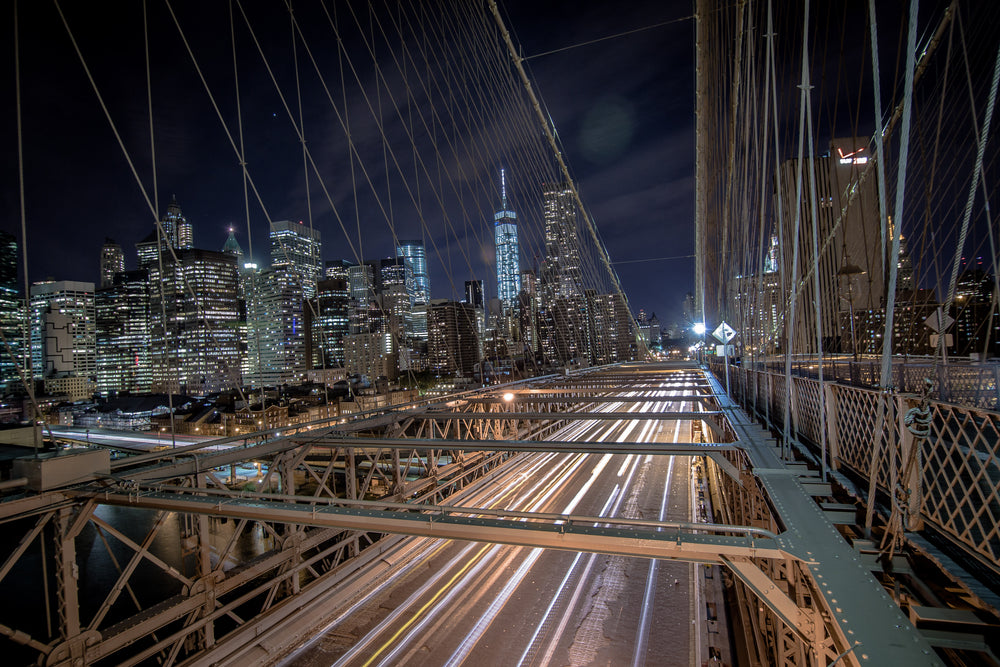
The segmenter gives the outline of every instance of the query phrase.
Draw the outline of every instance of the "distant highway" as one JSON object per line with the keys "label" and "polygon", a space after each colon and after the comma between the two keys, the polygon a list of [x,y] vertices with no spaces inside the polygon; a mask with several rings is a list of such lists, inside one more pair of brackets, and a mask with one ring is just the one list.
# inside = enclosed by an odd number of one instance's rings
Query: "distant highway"
{"label": "distant highway", "polygon": [[[627,664],[686,665],[702,662],[698,624],[692,622],[696,595],[692,565],[634,558],[417,538],[406,540],[406,554],[392,575],[350,606],[327,620],[326,626],[280,664],[302,667],[337,665],[544,665]],[[689,457],[615,455],[615,442],[688,442],[688,422],[624,420],[571,424],[552,439],[607,442],[608,454],[530,454],[517,457],[498,474],[474,487],[474,494],[461,500],[464,505],[596,516],[692,521],[692,487]],[[630,393],[649,401],[602,404],[598,409],[614,412],[681,411],[692,406],[669,398],[677,389]]]}

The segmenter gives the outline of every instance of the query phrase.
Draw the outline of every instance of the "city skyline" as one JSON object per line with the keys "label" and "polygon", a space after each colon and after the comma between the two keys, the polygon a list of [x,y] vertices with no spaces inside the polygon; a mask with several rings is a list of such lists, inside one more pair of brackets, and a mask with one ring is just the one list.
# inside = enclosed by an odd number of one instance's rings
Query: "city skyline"
{"label": "city skyline", "polygon": [[[30,280],[77,277],[97,280],[95,261],[101,238],[86,233],[99,226],[125,250],[127,268],[133,268],[131,246],[151,228],[150,206],[160,215],[174,193],[194,228],[194,245],[212,250],[221,247],[231,226],[248,257],[263,265],[267,223],[250,191],[252,240],[248,236],[241,174],[226,143],[199,83],[187,71],[162,71],[163,62],[153,61],[154,70],[171,78],[170,92],[154,88],[157,111],[158,203],[151,188],[149,206],[137,190],[113,138],[85,80],[78,78],[79,61],[68,45],[64,29],[50,8],[25,7],[19,19],[25,35],[42,25],[50,26],[52,44],[39,56],[26,38],[22,43],[22,84],[25,109],[24,148],[30,162],[55,149],[47,137],[61,136],[66,152],[41,183],[29,167],[25,177]],[[584,198],[610,251],[632,305],[680,319],[680,302],[691,283],[690,265],[662,283],[649,281],[650,271],[676,270],[670,261],[652,264],[644,238],[670,224],[682,225],[676,232],[690,237],[690,216],[673,206],[681,202],[690,211],[690,196],[673,193],[669,179],[687,180],[681,164],[648,168],[654,144],[668,143],[671,151],[686,143],[674,126],[691,127],[690,108],[677,114],[677,123],[660,121],[659,110],[676,107],[672,93],[679,84],[690,88],[690,73],[670,73],[661,83],[651,65],[665,30],[677,30],[690,42],[690,22],[642,32],[631,38],[581,48],[601,61],[594,80],[570,79],[556,73],[575,57],[573,51],[532,59],[532,72]],[[368,260],[368,248],[387,248],[396,241],[363,183],[342,182],[331,195],[338,208],[361,196],[358,213],[366,238],[358,244],[354,212],[345,213],[343,226],[327,211],[319,211],[320,188],[312,182],[308,198],[302,182],[301,150],[296,169],[290,154],[267,159],[256,149],[249,161],[271,219],[309,222],[310,211],[328,249],[322,259]],[[494,170],[512,158],[497,154],[475,179],[483,183],[479,231],[449,228],[439,219],[394,213],[396,238],[424,238],[436,295],[458,297],[465,278],[485,279],[492,293],[495,270],[492,246],[484,249],[496,203]],[[597,2],[580,4],[570,14],[514,2],[504,5],[509,26],[529,54],[682,16],[676,9],[649,2],[614,11]],[[243,108],[249,147],[285,142],[289,148],[296,146],[278,100],[263,93],[250,93]],[[97,59],[106,76],[97,77],[115,120],[126,125],[141,177],[148,184],[152,181],[143,146],[142,99],[114,87],[106,77],[113,60]],[[507,188],[519,217],[522,268],[537,268],[543,253],[537,240],[532,251],[526,229],[541,230],[541,211],[525,203],[522,192],[539,184],[509,180]],[[52,111],[36,112],[42,72],[49,76],[44,86],[65,84],[80,101],[71,124]],[[0,204],[0,227],[20,238],[16,172],[4,166]],[[197,8],[204,15],[195,21],[192,7],[178,2],[179,21],[194,39],[211,25],[229,25],[222,8]],[[69,7],[66,15],[88,57],[95,51],[87,36],[92,18]],[[136,55],[136,63],[121,63],[123,81],[142,59],[141,33],[121,32],[121,52]],[[172,20],[153,7],[150,24],[160,26],[151,39],[177,40]],[[109,13],[113,31],[142,23],[136,8]],[[325,163],[346,176],[347,166],[338,147]],[[558,14],[563,25],[558,45],[544,26]],[[69,166],[88,163],[87,179],[73,178]],[[13,103],[0,110],[13,126]],[[401,203],[384,201],[385,210],[402,211]],[[241,68],[250,69],[255,54],[247,53]],[[306,130],[315,133],[316,119],[306,118]],[[41,194],[56,188],[62,196],[55,198]],[[75,202],[75,215],[61,204]],[[402,195],[406,189],[394,184],[392,192]]]}

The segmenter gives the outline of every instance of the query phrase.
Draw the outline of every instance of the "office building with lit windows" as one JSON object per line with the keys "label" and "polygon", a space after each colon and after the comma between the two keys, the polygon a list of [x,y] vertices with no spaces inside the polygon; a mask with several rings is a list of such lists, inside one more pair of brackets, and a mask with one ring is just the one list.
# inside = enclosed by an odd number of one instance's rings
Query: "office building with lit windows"
{"label": "office building with lit windows", "polygon": [[193,248],[193,227],[183,214],[176,200],[176,196],[172,196],[171,200],[161,221],[166,239],[170,246],[177,250],[184,250]]}
{"label": "office building with lit windows", "polygon": [[590,365],[602,365],[634,360],[636,356],[636,342],[632,332],[629,311],[624,298],[620,293],[608,294],[599,294],[594,290],[586,290],[589,331]]}
{"label": "office building with lit windows", "polygon": [[347,268],[350,294],[352,301],[358,304],[367,304],[371,302],[375,299],[375,271],[373,266],[369,263],[353,264]]}
{"label": "office building with lit windows", "polygon": [[271,268],[289,268],[300,276],[304,298],[311,298],[315,296],[316,284],[323,276],[323,266],[321,258],[322,243],[320,231],[300,222],[284,221],[276,221],[271,224],[270,235]]}
{"label": "office building with lit windows", "polygon": [[386,352],[398,358],[398,365],[403,368],[408,368],[409,352],[413,338],[413,330],[412,313],[415,301],[411,290],[414,284],[410,263],[401,257],[380,260],[378,299],[384,314],[387,337]]}
{"label": "office building with lit windows", "polygon": [[238,276],[236,258],[233,254],[197,249],[176,250],[176,260],[168,253],[164,253],[162,275],[157,261],[150,268],[150,353],[153,372],[153,391],[201,395],[233,386],[240,382],[241,368],[239,349]]}
{"label": "office building with lit windows", "polygon": [[317,294],[310,307],[305,309],[307,356],[311,369],[320,369],[343,368],[345,363],[344,350],[344,339],[349,333],[350,300],[348,284],[346,278],[328,278],[317,283]]}
{"label": "office building with lit windows", "polygon": [[19,262],[18,257],[18,245],[15,237],[5,232],[0,231],[0,329],[2,329],[6,345],[0,344],[0,389],[9,391],[16,386],[22,386],[19,370],[25,368],[27,360],[26,320],[23,299],[17,276]]}
{"label": "office building with lit windows", "polygon": [[349,272],[350,268],[354,263],[344,259],[330,260],[325,262],[325,269],[324,276],[328,279],[338,279],[349,280]]}
{"label": "office building with lit windows", "polygon": [[125,271],[124,258],[124,254],[120,245],[112,239],[105,237],[105,242],[102,247],[101,253],[100,270],[100,288],[112,286],[115,274]]}
{"label": "office building with lit windows", "polygon": [[546,256],[542,264],[540,274],[541,305],[539,315],[540,347],[546,361],[556,365],[578,364],[586,361],[590,356],[587,304],[583,289],[580,245],[577,227],[577,210],[576,199],[571,188],[564,184],[545,185],[543,192],[543,210],[545,225]]}
{"label": "office building with lit windows", "polygon": [[[786,321],[785,326],[791,327],[792,349],[786,353],[817,353],[817,326],[824,350],[834,352],[850,349],[849,313],[884,309],[886,263],[882,255],[878,194],[875,178],[861,179],[869,159],[866,139],[840,138],[831,140],[829,153],[814,159],[812,170],[807,159],[801,166],[802,206],[795,200],[799,189],[800,166],[797,159],[786,160],[779,167],[779,204],[782,208],[782,225],[779,241],[783,249],[784,275],[792,282],[802,281],[794,322]],[[816,176],[817,220],[813,221],[809,177],[813,170]],[[797,213],[798,217],[799,275],[792,276]],[[804,267],[815,267],[817,276],[804,281]],[[820,249],[820,257],[813,256],[814,244]],[[859,350],[866,344],[860,337],[856,342]],[[819,323],[817,319],[814,303],[819,303]],[[903,279],[898,286],[903,289],[907,281]]]}
{"label": "office building with lit windows", "polygon": [[427,303],[430,299],[430,287],[425,248],[423,240],[401,240],[396,246],[396,256],[404,259],[409,267],[412,277],[412,285],[411,290],[415,302]]}
{"label": "office building with lit windows", "polygon": [[272,386],[284,383],[300,383],[307,369],[306,358],[306,331],[303,308],[301,275],[291,267],[279,267],[263,271],[256,277],[254,290],[248,301],[249,356],[250,376],[247,380],[252,387]]}
{"label": "office building with lit windows", "polygon": [[93,390],[93,382],[96,371],[96,333],[94,283],[74,281],[49,281],[32,284],[30,291],[31,323],[31,347],[35,377],[63,381],[58,384],[73,387],[73,400],[88,398]]}
{"label": "office building with lit windows", "polygon": [[145,270],[116,273],[111,285],[98,290],[95,295],[96,329],[96,391],[106,397],[123,392],[136,393],[146,393],[150,391],[152,382],[150,359],[150,292],[149,273]]}
{"label": "office building with lit windows", "polygon": [[400,240],[396,247],[396,255],[404,259],[410,270],[412,284],[409,288],[413,301],[410,330],[412,337],[425,342],[427,338],[427,305],[431,298],[425,246],[423,240]]}
{"label": "office building with lit windows", "polygon": [[479,347],[480,346],[476,323],[477,317],[476,308],[470,303],[440,299],[431,301],[428,310],[428,361],[430,370],[441,376],[472,377],[475,365],[480,361]]}

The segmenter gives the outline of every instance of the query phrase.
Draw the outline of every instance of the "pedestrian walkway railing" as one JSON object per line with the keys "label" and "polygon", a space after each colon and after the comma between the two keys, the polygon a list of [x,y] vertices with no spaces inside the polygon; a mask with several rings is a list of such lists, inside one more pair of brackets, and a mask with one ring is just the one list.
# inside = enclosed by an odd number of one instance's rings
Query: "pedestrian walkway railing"
{"label": "pedestrian walkway railing", "polygon": [[[893,359],[890,382],[897,391],[915,393],[921,390],[925,377],[933,381],[932,396],[941,401],[1000,411],[1000,362],[971,362],[966,359],[953,359],[946,362],[928,357],[914,357]],[[880,386],[881,362],[874,358],[854,358],[841,356],[825,358],[823,364],[824,379],[854,386],[875,389]],[[791,371],[795,377],[819,378],[819,364],[815,357],[805,356],[793,359]],[[743,365],[748,369],[784,374],[786,365],[782,358],[764,361],[749,362]]]}
{"label": "pedestrian walkway railing", "polygon": [[[822,387],[817,379],[800,375],[791,377],[789,433],[795,440],[817,447],[823,440],[821,429],[824,422],[830,467],[849,470],[864,481],[876,465],[878,490],[890,497],[905,494],[920,521],[928,524],[1000,576],[1000,412],[937,400],[931,400],[929,431],[925,437],[916,437],[904,424],[904,415],[919,404],[919,395],[897,390],[886,391],[884,426],[881,430],[881,446],[874,447],[878,434],[879,390],[825,380]],[[784,373],[733,366],[729,368],[730,395],[782,433],[785,428],[786,381]],[[917,443],[915,464],[919,474],[907,485],[900,474],[909,459],[901,453],[911,443]],[[899,370],[912,388],[916,383],[908,377],[916,369],[911,366]],[[721,364],[711,367],[717,377],[724,378],[724,369]],[[821,410],[826,411],[826,420],[821,419]]]}

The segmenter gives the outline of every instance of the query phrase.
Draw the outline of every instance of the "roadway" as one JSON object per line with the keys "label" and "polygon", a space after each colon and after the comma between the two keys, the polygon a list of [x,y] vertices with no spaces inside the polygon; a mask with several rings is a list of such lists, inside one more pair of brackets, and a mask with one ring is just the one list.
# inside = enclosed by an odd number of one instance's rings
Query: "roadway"
{"label": "roadway", "polygon": [[46,430],[46,436],[50,430],[54,438],[70,440],[93,446],[100,446],[112,449],[134,453],[145,453],[175,446],[181,446],[218,439],[210,436],[174,435],[173,440],[169,433],[112,430],[108,429],[53,425]]}
{"label": "roadway", "polygon": [[[312,638],[280,663],[298,667],[341,665],[584,664],[682,665],[697,664],[706,656],[694,610],[701,608],[695,566],[685,563],[420,538],[406,539],[391,557],[399,560],[391,575],[369,587],[364,595],[328,618]],[[608,443],[607,454],[521,454],[499,471],[470,488],[460,503],[486,507],[567,514],[693,521],[693,486],[689,457],[614,454],[614,442],[688,442],[689,421],[610,420],[573,423],[551,437],[556,440],[575,440]],[[681,389],[624,393],[649,399],[642,402],[605,403],[594,410],[651,412],[696,409],[689,402],[668,400]]]}

